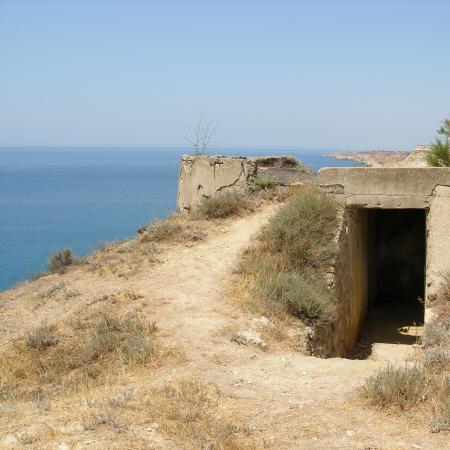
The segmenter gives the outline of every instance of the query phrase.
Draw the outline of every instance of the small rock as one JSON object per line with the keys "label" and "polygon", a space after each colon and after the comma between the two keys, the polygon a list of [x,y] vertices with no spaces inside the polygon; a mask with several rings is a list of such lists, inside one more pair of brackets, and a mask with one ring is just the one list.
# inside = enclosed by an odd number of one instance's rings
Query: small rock
{"label": "small rock", "polygon": [[250,329],[236,333],[231,336],[230,340],[236,342],[240,345],[247,345],[249,344],[257,346],[263,349],[267,348],[268,346],[267,342],[262,339],[260,334],[254,330]]}
{"label": "small rock", "polygon": [[3,442],[5,445],[9,445],[14,444],[18,442],[18,439],[16,435],[14,434],[9,433],[3,438]]}
{"label": "small rock", "polygon": [[422,449],[423,447],[417,444],[412,444],[413,447],[417,449]]}
{"label": "small rock", "polygon": [[274,327],[274,323],[270,321],[267,317],[263,316],[262,316],[258,318],[253,318],[253,322],[255,326],[266,327]]}
{"label": "small rock", "polygon": [[352,430],[346,430],[346,435],[349,437],[351,437],[356,433]]}
{"label": "small rock", "polygon": [[60,450],[69,450],[70,448],[66,443],[62,442],[58,444],[57,449]]}

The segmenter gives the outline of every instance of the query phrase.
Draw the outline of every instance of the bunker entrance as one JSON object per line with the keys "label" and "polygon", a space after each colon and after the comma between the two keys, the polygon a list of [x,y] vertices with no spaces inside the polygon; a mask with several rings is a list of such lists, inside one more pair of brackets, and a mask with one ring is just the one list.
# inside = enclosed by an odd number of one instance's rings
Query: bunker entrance
{"label": "bunker entrance", "polygon": [[395,343],[412,344],[421,335],[424,317],[424,308],[423,304],[425,284],[426,222],[425,209],[373,209],[368,211],[368,245],[367,249],[368,263],[368,314],[363,334],[370,343]]}

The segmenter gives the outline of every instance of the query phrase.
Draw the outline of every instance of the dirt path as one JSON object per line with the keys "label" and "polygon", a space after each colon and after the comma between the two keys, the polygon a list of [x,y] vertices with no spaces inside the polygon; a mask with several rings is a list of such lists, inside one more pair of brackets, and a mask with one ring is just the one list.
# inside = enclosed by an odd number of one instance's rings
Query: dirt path
{"label": "dirt path", "polygon": [[[340,358],[326,360],[302,355],[292,350],[279,347],[264,351],[248,346],[240,346],[229,340],[229,333],[220,332],[227,329],[237,331],[252,326],[252,316],[238,310],[228,302],[226,286],[232,271],[236,267],[240,253],[248,244],[252,236],[275,210],[271,207],[258,214],[237,220],[216,237],[192,249],[186,248],[168,255],[165,263],[148,278],[141,280],[138,289],[148,296],[157,295],[160,301],[155,316],[163,333],[184,349],[188,362],[178,368],[175,377],[181,374],[194,374],[204,380],[217,384],[220,390],[241,400],[245,410],[250,413],[247,423],[275,449],[440,449],[449,448],[444,436],[432,435],[421,427],[416,427],[414,418],[400,415],[388,416],[368,409],[357,400],[356,389],[368,375],[373,373],[385,362],[370,360],[351,360]],[[395,348],[389,353],[395,355]]]}
{"label": "dirt path", "polygon": [[[255,347],[236,344],[229,339],[230,332],[246,329],[252,325],[253,316],[232,305],[227,298],[227,284],[243,250],[260,227],[277,209],[272,204],[257,213],[232,221],[227,221],[206,240],[188,247],[179,245],[165,253],[163,261],[128,281],[116,278],[102,278],[92,275],[74,274],[70,282],[75,289],[85,289],[86,295],[118,289],[130,288],[144,296],[140,311],[156,322],[165,341],[184,351],[185,360],[170,366],[159,369],[155,375],[128,380],[138,391],[140,385],[161,384],[181,376],[195,376],[202,380],[216,384],[220,391],[237,399],[247,420],[247,424],[256,437],[264,440],[268,448],[276,450],[295,449],[359,449],[363,450],[436,449],[450,448],[445,434],[430,434],[418,416],[397,413],[390,415],[372,410],[361,404],[356,396],[356,390],[363,380],[385,363],[373,360],[325,359],[304,356],[285,345],[273,345],[264,351]],[[0,317],[0,337],[12,332],[19,325],[22,331],[51,314],[63,317],[77,309],[76,300],[49,304],[37,310],[33,310],[25,297],[18,295],[18,299],[8,303],[8,308]],[[66,434],[85,442],[86,433],[81,429],[71,429]],[[35,417],[31,420],[41,420],[48,426],[50,419]],[[97,439],[96,447],[91,439],[92,448],[103,448]],[[26,415],[19,421],[22,427],[26,425]],[[150,448],[174,448],[163,444]],[[111,436],[104,435],[105,443]],[[18,290],[19,295],[25,287]]]}

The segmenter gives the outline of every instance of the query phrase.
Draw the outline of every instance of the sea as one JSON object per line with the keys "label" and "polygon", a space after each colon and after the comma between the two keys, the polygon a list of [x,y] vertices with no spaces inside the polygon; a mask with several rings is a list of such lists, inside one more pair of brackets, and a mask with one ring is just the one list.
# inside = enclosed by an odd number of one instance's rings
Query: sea
{"label": "sea", "polygon": [[[175,210],[179,160],[182,154],[190,151],[180,148],[37,148],[0,148],[0,290],[5,290],[46,269],[50,255],[59,249],[70,248],[78,256],[85,256],[101,243],[120,240],[134,235],[138,227],[152,220],[166,216]],[[362,164],[322,156],[320,151],[297,150],[213,149],[209,154],[250,156],[272,155],[293,155],[316,171],[323,166],[354,166]]]}

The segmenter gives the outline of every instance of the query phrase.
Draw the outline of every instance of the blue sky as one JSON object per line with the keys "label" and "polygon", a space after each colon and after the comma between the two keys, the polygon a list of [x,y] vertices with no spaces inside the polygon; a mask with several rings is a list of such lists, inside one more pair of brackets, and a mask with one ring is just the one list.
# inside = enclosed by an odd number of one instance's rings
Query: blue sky
{"label": "blue sky", "polygon": [[450,114],[450,2],[437,0],[344,1],[230,0],[215,1],[129,0],[0,0],[0,146],[27,145],[186,146],[187,127],[203,116],[218,125],[215,146],[315,149],[406,149],[431,141],[441,118]]}

